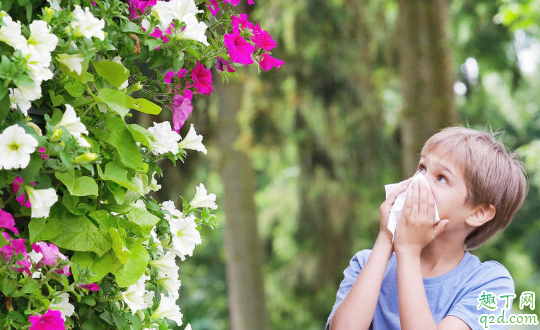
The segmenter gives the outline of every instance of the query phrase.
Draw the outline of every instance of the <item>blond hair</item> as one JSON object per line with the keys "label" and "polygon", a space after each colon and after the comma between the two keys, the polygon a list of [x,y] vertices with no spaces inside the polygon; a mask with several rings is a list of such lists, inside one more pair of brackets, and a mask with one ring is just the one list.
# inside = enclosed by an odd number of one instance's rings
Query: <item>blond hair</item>
{"label": "blond hair", "polygon": [[467,194],[465,202],[471,205],[494,205],[496,212],[494,218],[476,229],[467,236],[464,243],[466,249],[473,249],[479,247],[495,234],[505,229],[523,202],[527,193],[527,180],[523,164],[518,154],[509,152],[504,144],[496,140],[496,133],[487,133],[464,127],[448,127],[433,135],[425,144],[421,153],[423,155],[436,148],[449,154],[456,163],[461,168],[467,188]]}

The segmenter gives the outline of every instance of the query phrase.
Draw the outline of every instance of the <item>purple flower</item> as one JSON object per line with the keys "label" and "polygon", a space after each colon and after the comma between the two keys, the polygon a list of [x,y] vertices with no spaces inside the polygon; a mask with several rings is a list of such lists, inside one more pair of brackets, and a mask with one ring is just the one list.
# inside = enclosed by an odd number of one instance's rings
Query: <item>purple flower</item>
{"label": "purple flower", "polygon": [[244,65],[248,65],[254,63],[253,59],[251,57],[255,49],[255,47],[249,43],[242,37],[238,34],[225,34],[224,38],[224,42],[229,52],[229,56],[233,62],[240,63]]}
{"label": "purple flower", "polygon": [[260,28],[258,22],[253,29],[253,36],[250,38],[253,43],[257,46],[267,51],[271,50],[272,48],[276,47],[276,43],[270,35],[265,31]]}
{"label": "purple flower", "polygon": [[216,69],[219,71],[225,71],[232,73],[237,71],[233,68],[232,67],[228,61],[223,59],[222,57],[218,57],[217,60]]}
{"label": "purple flower", "polygon": [[217,0],[208,0],[211,2],[206,4],[210,11],[213,16],[216,16],[220,9],[218,5]]}
{"label": "purple flower", "polygon": [[[17,202],[22,206],[28,207],[32,207],[30,202],[28,198],[27,200],[25,193],[23,192],[22,194],[16,197]],[[17,194],[23,182],[22,178],[19,176],[20,177],[16,177],[12,183],[12,188],[14,193]],[[35,185],[35,183],[31,181],[30,185]]]}
{"label": "purple flower", "polygon": [[242,29],[253,29],[253,24],[249,22],[247,18],[247,14],[240,14],[239,16],[233,15],[231,18],[231,25],[233,28],[233,33],[235,34],[239,34],[240,27],[240,25]]}
{"label": "purple flower", "polygon": [[153,7],[157,2],[157,0],[142,1],[138,0],[127,0],[128,5],[130,14],[129,15],[130,20],[134,20],[135,19],[140,18],[140,16],[139,11],[144,14],[148,8],[149,7]]}
{"label": "purple flower", "polygon": [[100,289],[98,284],[96,283],[91,283],[87,284],[83,283],[78,283],[77,286],[83,289],[85,289],[91,291],[98,291]]}

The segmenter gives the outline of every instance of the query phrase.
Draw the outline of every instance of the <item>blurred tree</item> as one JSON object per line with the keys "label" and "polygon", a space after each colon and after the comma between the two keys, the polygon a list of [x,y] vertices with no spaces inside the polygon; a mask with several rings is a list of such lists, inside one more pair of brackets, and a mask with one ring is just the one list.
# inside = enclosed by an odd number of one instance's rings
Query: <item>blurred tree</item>
{"label": "blurred tree", "polygon": [[402,127],[401,131],[403,155],[403,174],[406,178],[415,172],[418,161],[418,155],[424,143],[438,129],[457,123],[457,112],[454,106],[454,94],[453,90],[454,76],[452,69],[447,27],[449,13],[447,0],[399,0],[398,32],[399,38],[400,62],[400,72],[403,100]]}

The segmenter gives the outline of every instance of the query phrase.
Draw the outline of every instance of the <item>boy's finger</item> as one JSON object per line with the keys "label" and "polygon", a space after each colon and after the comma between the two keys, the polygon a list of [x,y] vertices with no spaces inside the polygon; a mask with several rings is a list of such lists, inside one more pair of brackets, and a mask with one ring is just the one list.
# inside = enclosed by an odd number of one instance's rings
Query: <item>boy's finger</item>
{"label": "boy's finger", "polygon": [[416,180],[413,184],[413,197],[411,215],[413,215],[418,214],[419,210],[419,182],[417,181]]}
{"label": "boy's finger", "polygon": [[422,215],[426,215],[428,212],[428,205],[429,207],[428,196],[427,191],[425,183],[420,183],[419,192],[419,196],[420,200],[419,205],[419,213]]}

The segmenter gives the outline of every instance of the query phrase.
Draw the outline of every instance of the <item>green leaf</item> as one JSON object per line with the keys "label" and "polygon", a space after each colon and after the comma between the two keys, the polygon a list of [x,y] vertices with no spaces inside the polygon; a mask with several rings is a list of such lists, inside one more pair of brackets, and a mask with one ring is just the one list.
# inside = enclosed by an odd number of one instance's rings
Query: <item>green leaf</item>
{"label": "green leaf", "polygon": [[94,179],[87,176],[82,176],[75,179],[76,175],[74,169],[69,170],[71,171],[61,173],[59,172],[55,173],[56,178],[62,182],[68,189],[71,194],[75,196],[86,196],[90,195],[97,196],[98,194],[98,186]]}
{"label": "green leaf", "polygon": [[37,296],[41,295],[41,287],[39,284],[39,282],[31,279],[28,279],[21,289],[22,292],[27,294],[31,294],[35,296]]}
{"label": "green leaf", "polygon": [[102,178],[105,180],[109,180],[114,182],[124,187],[134,191],[140,195],[145,194],[141,187],[132,180],[127,178],[128,172],[125,168],[115,163],[111,162],[106,165],[104,174]]}
{"label": "green leaf", "polygon": [[133,109],[145,113],[156,115],[160,113],[162,109],[161,107],[157,105],[150,101],[143,98],[139,98],[134,100],[134,104]]}
{"label": "green leaf", "polygon": [[116,228],[109,228],[109,234],[112,240],[112,247],[116,257],[123,264],[125,264],[131,255],[131,253],[129,249],[125,246],[123,238],[121,237]]}
{"label": "green leaf", "polygon": [[[106,253],[100,257],[96,257],[92,253],[84,252],[75,252],[70,259],[71,262],[77,264],[82,268],[90,268],[95,275],[94,276],[90,276],[88,280],[92,282],[98,282],[106,275],[110,272],[116,271],[121,265],[111,254],[111,252]],[[79,276],[77,269],[77,267],[71,267],[75,279],[78,280]]]}
{"label": "green leaf", "polygon": [[139,226],[143,229],[145,229],[147,236],[153,227],[158,223],[160,219],[149,212],[145,209],[139,208],[135,208],[126,215],[129,220]]}
{"label": "green leaf", "polygon": [[186,49],[187,53],[188,53],[194,57],[198,60],[200,60],[200,54],[193,48],[189,47]]}
{"label": "green leaf", "polygon": [[6,277],[6,278],[3,279],[2,284],[2,292],[5,296],[9,296],[12,292],[16,290],[17,286],[17,282],[14,280],[10,279]]}
{"label": "green leaf", "polygon": [[104,78],[110,83],[116,87],[120,87],[128,78],[130,73],[122,64],[110,61],[102,61],[98,62],[93,62],[93,65],[99,75]]}
{"label": "green leaf", "polygon": [[69,80],[64,86],[65,90],[73,97],[78,97],[82,96],[85,90],[84,87],[81,83],[74,80]]}
{"label": "green leaf", "polygon": [[140,154],[138,146],[137,146],[133,137],[124,121],[120,118],[112,116],[105,119],[105,125],[108,131],[99,130],[95,130],[94,133],[97,137],[108,143],[116,148],[119,154],[121,161],[128,167],[138,170],[144,170],[145,167]]}
{"label": "green leaf", "polygon": [[37,180],[39,176],[39,169],[40,171],[42,164],[43,166],[43,159],[41,156],[36,153],[35,153],[31,155],[31,159],[29,165],[21,171],[20,175],[24,183],[25,182],[33,182]]}
{"label": "green leaf", "polygon": [[155,140],[152,134],[146,129],[136,124],[129,124],[128,128],[136,142],[139,142],[144,145],[148,147],[150,147],[150,142]]}
{"label": "green leaf", "polygon": [[49,91],[50,98],[54,107],[56,107],[60,105],[65,103],[64,99],[62,95],[55,95],[55,93],[51,88]]}
{"label": "green leaf", "polygon": [[135,243],[128,247],[131,252],[131,256],[130,257],[125,264],[116,271],[114,273],[117,283],[121,287],[127,287],[136,283],[138,280],[144,273],[148,265],[149,255],[144,246],[138,243]]}
{"label": "green leaf", "polygon": [[0,235],[0,248],[1,248],[8,244],[8,242],[3,235]]}
{"label": "green leaf", "polygon": [[6,117],[10,111],[10,100],[9,95],[6,95],[2,98],[0,98],[0,122],[3,122]]}
{"label": "green leaf", "polygon": [[141,33],[142,31],[141,27],[139,25],[132,22],[128,22],[126,23],[121,25],[120,30],[123,32],[128,32]]}
{"label": "green leaf", "polygon": [[50,214],[49,218],[32,218],[28,226],[30,235],[30,242],[33,243],[42,240],[50,240],[61,234],[61,228],[56,218],[51,218],[56,211],[56,207],[53,207]]}
{"label": "green leaf", "polygon": [[78,216],[64,213],[59,215],[58,221],[61,228],[61,234],[52,239],[51,242],[62,248],[78,251],[91,251],[96,253],[101,256],[106,252],[111,249],[112,245],[108,235],[99,231],[98,227],[95,226],[94,223],[85,216]]}
{"label": "green leaf", "polygon": [[118,227],[118,219],[105,210],[100,210],[92,212],[88,215],[97,222],[98,222],[101,231],[105,231],[107,232],[109,228],[113,227],[114,228]]}
{"label": "green leaf", "polygon": [[99,92],[98,98],[107,105],[109,109],[119,114],[123,118],[129,112],[129,108],[133,105],[133,100],[130,96],[119,90],[109,89],[101,89]]}

